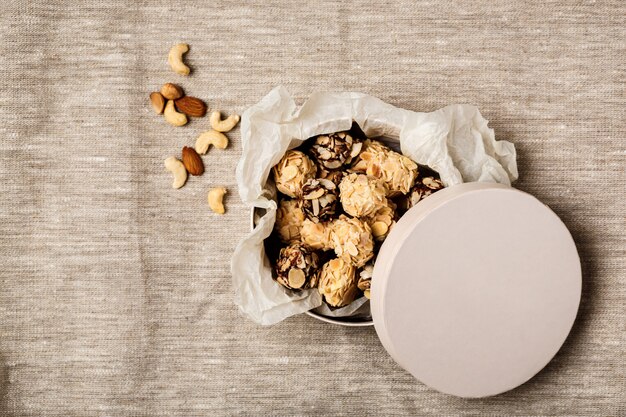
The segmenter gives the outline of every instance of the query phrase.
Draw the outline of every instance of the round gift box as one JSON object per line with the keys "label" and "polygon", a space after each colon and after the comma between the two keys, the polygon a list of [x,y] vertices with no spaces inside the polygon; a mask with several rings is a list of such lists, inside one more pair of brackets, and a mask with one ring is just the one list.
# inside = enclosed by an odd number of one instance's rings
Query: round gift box
{"label": "round gift box", "polygon": [[370,300],[372,321],[352,321],[322,316],[312,311],[308,314],[326,322],[350,326],[374,325],[382,344],[398,364],[422,382],[439,391],[463,397],[484,397],[507,391],[527,381],[547,364],[565,341],[577,314],[581,291],[581,269],[577,251],[570,233],[555,213],[531,195],[504,185],[488,183],[465,183],[440,190],[420,202],[401,217],[381,247],[374,267]]}

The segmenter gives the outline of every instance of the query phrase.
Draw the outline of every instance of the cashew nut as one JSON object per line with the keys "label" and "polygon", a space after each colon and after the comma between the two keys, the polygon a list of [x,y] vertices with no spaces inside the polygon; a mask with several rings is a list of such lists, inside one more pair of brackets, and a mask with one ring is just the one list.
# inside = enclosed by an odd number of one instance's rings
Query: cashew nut
{"label": "cashew nut", "polygon": [[187,44],[181,43],[173,46],[170,50],[168,57],[168,61],[173,71],[182,75],[189,75],[190,69],[183,61],[183,54],[189,51],[189,47]]}
{"label": "cashew nut", "polygon": [[207,153],[210,145],[212,145],[220,149],[225,149],[228,145],[228,138],[222,133],[215,130],[210,130],[202,133],[197,139],[195,145],[195,149],[198,153],[203,155]]}
{"label": "cashew nut", "polygon": [[168,100],[165,107],[164,112],[164,116],[167,121],[171,124],[175,126],[184,126],[187,122],[187,116],[183,113],[177,112],[173,100]]}
{"label": "cashew nut", "polygon": [[227,132],[231,130],[236,126],[240,119],[240,116],[236,114],[232,114],[227,118],[223,120],[221,118],[221,113],[218,111],[213,111],[210,117],[210,122],[213,129],[219,132]]}
{"label": "cashew nut", "polygon": [[218,214],[225,214],[225,209],[223,203],[223,198],[227,191],[224,187],[218,187],[210,190],[208,194],[208,203],[212,211]]}
{"label": "cashew nut", "polygon": [[172,185],[173,188],[177,189],[182,187],[185,183],[187,179],[187,171],[184,165],[181,161],[174,157],[170,155],[164,162],[165,168],[173,174],[174,178]]}

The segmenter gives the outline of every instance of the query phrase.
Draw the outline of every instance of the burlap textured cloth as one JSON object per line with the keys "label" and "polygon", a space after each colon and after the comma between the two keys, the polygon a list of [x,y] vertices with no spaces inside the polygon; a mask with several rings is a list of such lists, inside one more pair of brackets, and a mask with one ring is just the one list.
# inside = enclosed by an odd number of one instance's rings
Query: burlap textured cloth
{"label": "burlap textured cloth", "polygon": [[[0,269],[0,416],[377,415],[626,415],[625,370],[626,233],[625,8],[623,1],[523,2],[507,1],[432,2],[207,2],[45,1],[3,2],[0,8]],[[584,284],[581,311],[570,337],[554,360],[530,382],[506,394],[484,400],[463,400],[433,392],[400,369],[380,346],[373,329],[337,328],[302,315],[265,329],[241,318],[233,305],[229,271],[230,256],[237,241],[248,232],[249,213],[235,194],[234,168],[241,149],[237,131],[231,134],[232,148],[208,152],[205,176],[192,178],[182,190],[173,190],[162,160],[189,144],[208,126],[208,119],[195,120],[183,128],[173,128],[151,111],[147,95],[169,81],[180,83],[188,93],[208,100],[210,108],[241,112],[280,83],[301,100],[317,90],[360,91],[412,110],[428,111],[453,103],[477,104],[499,137],[514,142],[519,152],[520,179],[516,185],[547,203],[569,226],[582,257]],[[169,46],[181,40],[192,45],[187,60],[194,70],[188,79],[171,72],[165,62]],[[229,188],[226,216],[211,215],[205,202],[208,189],[218,184]]]}

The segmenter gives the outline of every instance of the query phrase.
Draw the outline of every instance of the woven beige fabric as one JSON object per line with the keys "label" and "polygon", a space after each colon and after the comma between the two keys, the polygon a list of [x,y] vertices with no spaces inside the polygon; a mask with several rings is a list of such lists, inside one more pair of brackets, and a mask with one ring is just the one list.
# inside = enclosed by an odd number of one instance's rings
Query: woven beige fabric
{"label": "woven beige fabric", "polygon": [[[121,1],[8,1],[0,5],[0,359],[0,416],[382,415],[625,415],[626,205],[626,127],[624,118],[626,70],[626,7],[621,0],[520,2],[516,1],[422,2],[268,2],[129,2]],[[316,90],[361,91],[410,110],[430,111],[451,103],[477,104],[500,138],[514,142],[519,152],[520,187],[547,203],[571,229],[582,259],[585,282],[581,310],[571,336],[548,367],[524,386],[492,399],[462,400],[434,392],[412,378],[392,361],[379,343],[374,330],[335,327],[302,315],[265,329],[241,318],[232,302],[229,263],[234,246],[248,231],[249,214],[236,195],[234,168],[241,150],[238,130],[232,134],[232,148],[208,152],[204,177],[193,177],[183,189],[173,190],[162,160],[189,144],[208,126],[208,119],[194,120],[184,128],[171,127],[148,106],[148,94],[166,81],[181,83],[188,93],[208,100],[210,108],[241,112],[277,85],[284,84],[300,101]],[[170,72],[166,62],[168,48],[177,41],[188,41],[193,75],[186,78]],[[206,202],[207,189],[220,184],[229,188],[226,216],[211,215]]]}

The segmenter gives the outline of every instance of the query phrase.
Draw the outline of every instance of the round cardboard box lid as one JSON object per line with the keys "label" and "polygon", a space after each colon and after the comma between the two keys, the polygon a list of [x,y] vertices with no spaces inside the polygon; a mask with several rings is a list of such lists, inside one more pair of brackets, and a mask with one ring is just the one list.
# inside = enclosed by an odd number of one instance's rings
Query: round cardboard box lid
{"label": "round cardboard box lid", "polygon": [[567,337],[577,314],[581,291],[581,273],[579,257],[571,235],[560,219],[546,206],[531,195],[507,186],[482,183],[466,183],[441,190],[420,202],[400,219],[382,246],[375,264],[371,292],[371,308],[375,328],[383,345],[397,363],[426,385],[443,392],[463,397],[482,397],[499,394],[523,384],[543,368],[557,352]]}

